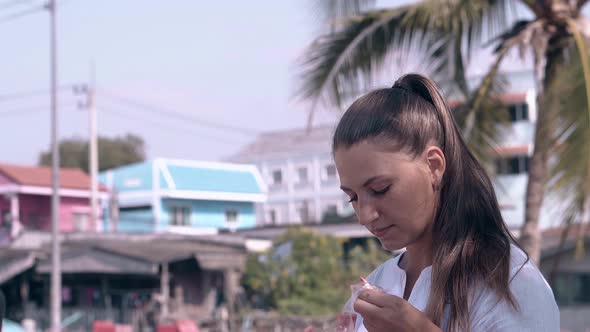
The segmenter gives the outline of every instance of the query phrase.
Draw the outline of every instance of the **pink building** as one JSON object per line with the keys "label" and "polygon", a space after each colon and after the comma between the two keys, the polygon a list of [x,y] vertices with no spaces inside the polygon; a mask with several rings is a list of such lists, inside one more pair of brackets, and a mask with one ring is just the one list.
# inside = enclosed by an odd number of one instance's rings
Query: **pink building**
{"label": "pink building", "polygon": [[[16,236],[23,229],[28,230],[51,231],[51,169],[47,167],[35,167],[0,164],[0,228]],[[60,231],[65,232],[76,232],[99,231],[102,225],[99,217],[97,221],[92,221],[90,215],[90,177],[80,169],[73,169],[61,168],[60,173],[60,204],[59,215]],[[99,202],[108,198],[105,186],[99,186]]]}

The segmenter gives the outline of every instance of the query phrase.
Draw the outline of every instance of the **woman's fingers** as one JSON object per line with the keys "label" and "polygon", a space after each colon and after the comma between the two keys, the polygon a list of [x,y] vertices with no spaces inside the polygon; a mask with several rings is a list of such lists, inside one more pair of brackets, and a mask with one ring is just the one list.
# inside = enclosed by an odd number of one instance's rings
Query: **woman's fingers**
{"label": "woman's fingers", "polygon": [[378,319],[382,318],[383,315],[387,315],[383,308],[363,300],[359,298],[355,302],[354,306],[354,310],[363,317],[364,320],[369,320]]}
{"label": "woman's fingers", "polygon": [[396,308],[400,306],[404,300],[402,298],[392,295],[386,293],[380,290],[374,289],[369,289],[361,292],[358,298],[364,301],[372,304],[376,306],[381,307]]}

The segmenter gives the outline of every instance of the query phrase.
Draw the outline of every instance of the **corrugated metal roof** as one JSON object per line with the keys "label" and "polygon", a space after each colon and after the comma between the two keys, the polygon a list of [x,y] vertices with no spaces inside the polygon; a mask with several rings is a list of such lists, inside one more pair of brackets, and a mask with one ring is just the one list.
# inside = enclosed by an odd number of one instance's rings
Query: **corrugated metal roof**
{"label": "corrugated metal roof", "polygon": [[2,268],[0,271],[0,284],[1,284],[26,270],[30,268],[34,265],[35,261],[35,257],[34,253],[25,251],[3,250],[0,254],[0,265]]}
{"label": "corrugated metal roof", "polygon": [[[0,172],[16,184],[26,186],[51,187],[51,168],[45,167],[26,166],[5,164],[0,164]],[[74,168],[61,168],[59,173],[60,179],[60,188],[67,189],[75,189],[90,190],[90,176],[80,169]],[[101,190],[106,190],[105,186],[101,186]]]}
{"label": "corrugated metal roof", "polygon": [[[221,267],[243,269],[247,253],[245,238],[234,235],[191,236],[172,234],[134,234],[112,233],[73,233],[71,234],[61,234],[62,252],[62,272],[68,273],[147,274],[156,274],[158,264],[196,258],[203,269],[217,269]],[[25,232],[14,242],[0,251],[0,264],[3,268],[0,272],[0,284],[9,279],[36,265],[37,272],[49,273],[51,265],[51,256],[50,233],[40,232]],[[28,242],[25,247],[22,242]]]}

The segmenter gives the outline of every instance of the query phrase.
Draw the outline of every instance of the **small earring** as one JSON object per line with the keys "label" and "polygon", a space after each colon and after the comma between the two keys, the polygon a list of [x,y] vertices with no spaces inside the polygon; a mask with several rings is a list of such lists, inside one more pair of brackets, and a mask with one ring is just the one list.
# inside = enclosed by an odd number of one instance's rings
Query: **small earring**
{"label": "small earring", "polygon": [[440,188],[441,186],[439,182],[435,183],[433,185],[433,189],[436,193],[437,192],[442,188]]}

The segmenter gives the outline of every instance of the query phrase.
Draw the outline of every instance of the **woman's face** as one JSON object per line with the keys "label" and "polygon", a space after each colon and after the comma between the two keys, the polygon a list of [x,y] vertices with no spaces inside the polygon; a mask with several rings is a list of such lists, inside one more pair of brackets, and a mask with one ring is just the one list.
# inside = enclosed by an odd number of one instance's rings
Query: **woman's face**
{"label": "woman's face", "polygon": [[434,146],[429,147],[415,159],[403,152],[388,151],[385,145],[366,140],[355,144],[348,148],[338,148],[335,152],[335,161],[341,183],[342,190],[348,195],[360,223],[379,239],[384,247],[389,250],[396,250],[411,245],[430,233],[436,211],[438,199],[438,187],[445,169],[445,159],[441,150]]}

